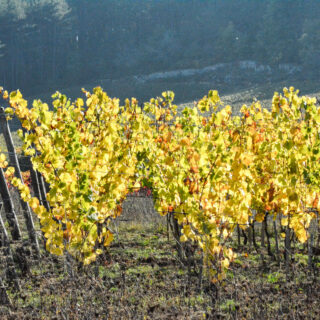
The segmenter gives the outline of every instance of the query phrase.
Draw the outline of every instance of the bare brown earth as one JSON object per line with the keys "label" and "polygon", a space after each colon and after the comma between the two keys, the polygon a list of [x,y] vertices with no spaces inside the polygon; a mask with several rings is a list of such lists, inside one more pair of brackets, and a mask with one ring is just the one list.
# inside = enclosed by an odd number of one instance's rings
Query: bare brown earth
{"label": "bare brown earth", "polygon": [[199,277],[200,265],[188,269],[180,263],[176,253],[174,240],[167,233],[165,219],[159,219],[154,223],[145,223],[138,221],[132,216],[124,215],[125,222],[118,222],[114,225],[115,239],[110,248],[98,264],[83,268],[73,261],[63,258],[44,255],[40,262],[35,262],[29,273],[20,276],[22,289],[19,293],[8,287],[12,307],[0,307],[0,319],[161,319],[319,319],[320,283],[319,273],[320,263],[319,259],[314,259],[314,268],[310,270],[307,263],[308,257],[302,246],[295,245],[295,254],[291,261],[289,273],[286,272],[283,262],[279,264],[267,255],[265,248],[259,248],[258,252],[250,246],[239,247],[234,243],[238,256],[228,272],[226,280],[216,284],[211,283],[205,272]]}

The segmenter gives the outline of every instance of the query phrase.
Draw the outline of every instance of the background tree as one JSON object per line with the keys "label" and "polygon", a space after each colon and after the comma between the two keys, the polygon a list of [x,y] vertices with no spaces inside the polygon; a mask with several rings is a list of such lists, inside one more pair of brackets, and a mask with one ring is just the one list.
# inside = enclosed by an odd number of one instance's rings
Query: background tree
{"label": "background tree", "polygon": [[248,60],[276,67],[280,64],[293,64],[304,68],[303,77],[317,77],[319,48],[318,47],[317,22],[320,11],[320,2],[313,0],[308,1],[296,0],[237,1],[233,0],[187,0],[183,1],[175,0],[33,0],[0,0],[0,74],[1,84],[9,90],[19,88],[23,89],[27,96],[69,87],[78,87],[105,79],[119,79],[134,75],[188,68],[200,68],[220,63]]}

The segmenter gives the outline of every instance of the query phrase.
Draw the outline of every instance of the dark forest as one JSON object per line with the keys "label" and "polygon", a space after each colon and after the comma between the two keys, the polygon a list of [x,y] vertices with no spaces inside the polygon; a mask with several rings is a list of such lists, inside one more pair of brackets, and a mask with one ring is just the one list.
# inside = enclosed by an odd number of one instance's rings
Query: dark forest
{"label": "dark forest", "polygon": [[[320,2],[313,0],[308,1],[296,0],[287,1],[279,0],[259,1],[247,0],[237,1],[231,0],[157,0],[39,0],[35,1],[17,0],[0,0],[0,83],[9,90],[20,88],[28,96],[70,87],[80,87],[91,83],[98,84],[98,80],[105,80],[105,90],[115,80],[173,70],[192,69],[199,69],[222,63],[235,63],[244,62],[264,65],[273,76],[280,76],[283,71],[294,70],[291,75],[298,80],[315,79],[319,76],[320,64]],[[127,96],[132,93],[124,86],[112,93]],[[265,81],[266,77],[261,75],[260,80]],[[241,78],[236,82],[242,82]]]}

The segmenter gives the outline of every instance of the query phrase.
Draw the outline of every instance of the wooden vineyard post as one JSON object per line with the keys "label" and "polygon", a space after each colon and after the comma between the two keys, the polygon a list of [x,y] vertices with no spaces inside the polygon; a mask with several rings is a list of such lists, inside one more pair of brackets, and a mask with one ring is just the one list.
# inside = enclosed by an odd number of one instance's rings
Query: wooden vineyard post
{"label": "wooden vineyard post", "polygon": [[270,239],[270,235],[268,231],[268,218],[269,212],[266,212],[265,219],[264,229],[267,240],[267,247],[268,255],[271,256],[272,256],[271,247]]}
{"label": "wooden vineyard post", "polygon": [[34,170],[30,159],[29,157],[25,157],[25,166],[29,171],[30,169],[31,184],[35,195],[39,200],[42,206],[43,205],[49,212],[50,208],[50,207],[47,201],[46,194],[45,186],[43,180],[43,179],[40,173]]}
{"label": "wooden vineyard post", "polygon": [[9,275],[10,279],[14,284],[16,290],[20,290],[20,285],[18,279],[17,274],[15,270],[14,261],[10,245],[10,240],[4,223],[1,214],[2,208],[2,204],[0,204],[0,230],[2,235],[3,241],[3,245],[5,249],[5,254],[7,262],[7,274]]}
{"label": "wooden vineyard post", "polygon": [[289,226],[286,226],[285,237],[285,256],[286,274],[288,280],[289,273],[290,255],[290,235],[291,235]]}
{"label": "wooden vineyard post", "polygon": [[[42,177],[40,173],[34,170],[31,161],[29,157],[25,157],[24,159],[26,168],[31,171],[30,172],[31,184],[35,197],[39,199],[40,204],[44,206],[49,212],[50,208],[46,198],[46,193],[44,192],[42,188],[43,184],[39,184],[41,183],[39,182]],[[43,232],[42,232],[44,249],[46,252],[46,239]]]}
{"label": "wooden vineyard post", "polygon": [[3,282],[2,278],[0,276],[0,305],[11,306],[12,304],[10,299],[6,291],[6,289]]}
{"label": "wooden vineyard post", "polygon": [[2,168],[0,168],[0,193],[3,203],[4,210],[6,215],[6,218],[8,222],[13,240],[19,240],[21,237],[21,233],[18,220],[15,212],[14,207],[6,180],[4,172]]}
{"label": "wooden vineyard post", "polygon": [[277,226],[276,221],[277,220],[273,221],[274,232],[275,240],[275,245],[276,255],[276,259],[279,263],[280,258],[278,257],[280,257],[279,250],[279,246],[278,237]]}
{"label": "wooden vineyard post", "polygon": [[317,233],[317,237],[316,246],[319,247],[320,243],[320,224],[319,219],[320,221],[319,216],[319,211],[317,211],[316,216]]}
{"label": "wooden vineyard post", "polygon": [[[10,163],[14,166],[15,170],[15,176],[21,180],[24,184],[16,152],[14,146],[11,134],[5,113],[4,108],[0,108],[0,126],[6,142],[7,148],[9,155]],[[24,202],[20,197],[20,200],[24,215],[30,240],[38,256],[40,255],[40,252],[38,240],[32,216],[31,209],[28,203]]]}
{"label": "wooden vineyard post", "polygon": [[262,220],[261,229],[261,247],[265,247],[265,223],[266,225],[265,219],[267,218],[264,218],[263,222]]}
{"label": "wooden vineyard post", "polygon": [[251,248],[253,243],[253,235],[251,222],[249,217],[249,226],[247,230],[248,230],[248,235],[249,249],[251,252]]}
{"label": "wooden vineyard post", "polygon": [[37,174],[33,168],[31,162],[29,158],[25,158],[27,163],[27,167],[30,171],[31,184],[33,192],[34,192],[35,197],[39,199],[40,203],[43,204],[42,201],[38,180]]}
{"label": "wooden vineyard post", "polygon": [[37,176],[37,179],[39,187],[42,204],[46,209],[48,211],[50,210],[50,206],[47,200],[46,193],[47,195],[47,191],[44,179],[42,175],[38,172],[36,172]]}
{"label": "wooden vineyard post", "polygon": [[241,231],[238,223],[237,225],[237,233],[238,247],[240,247],[241,243]]}
{"label": "wooden vineyard post", "polygon": [[[45,207],[48,212],[50,209],[49,203],[48,203],[46,195],[48,189],[45,182],[44,181],[43,177],[40,172],[34,170],[30,157],[24,157],[24,166],[28,169],[26,170],[30,170],[30,174],[32,186],[35,196],[39,199],[40,203]],[[24,127],[22,132],[26,133],[27,131]],[[35,149],[34,145],[32,143],[32,145]]]}
{"label": "wooden vineyard post", "polygon": [[310,238],[308,241],[308,266],[311,272],[313,269],[313,247],[314,235],[312,234],[311,233]]}

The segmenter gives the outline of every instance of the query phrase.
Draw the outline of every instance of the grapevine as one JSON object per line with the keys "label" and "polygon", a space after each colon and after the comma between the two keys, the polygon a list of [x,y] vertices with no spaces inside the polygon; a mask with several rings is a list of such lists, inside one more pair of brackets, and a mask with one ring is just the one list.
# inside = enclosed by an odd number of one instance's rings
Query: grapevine
{"label": "grapevine", "polygon": [[24,143],[24,153],[31,156],[34,169],[39,171],[51,187],[47,195],[50,206],[49,212],[40,205],[38,199],[31,196],[28,186],[13,178],[12,183],[20,189],[22,198],[27,201],[38,216],[46,239],[47,250],[55,254],[62,254],[65,249],[85,263],[93,262],[101,251],[97,243],[108,246],[112,240],[112,234],[108,228],[109,221],[121,214],[122,203],[128,194],[142,190],[153,196],[156,208],[161,215],[172,213],[182,228],[181,241],[190,240],[197,243],[214,266],[211,272],[221,278],[235,256],[228,240],[237,226],[246,229],[251,220],[261,222],[268,215],[281,218],[282,225],[292,229],[300,242],[307,242],[309,225],[319,207],[320,110],[315,99],[299,95],[298,90],[284,88],[283,94],[275,93],[270,110],[263,108],[259,102],[241,108],[240,115],[233,115],[231,106],[223,106],[217,91],[211,91],[192,108],[179,109],[173,102],[175,94],[165,91],[160,98],[152,99],[141,108],[136,99],[126,100],[124,106],[119,106],[119,100],[110,98],[101,88],[95,88],[92,93],[85,91],[86,101],[79,99],[72,103],[63,94],[55,93],[52,110],[38,99],[30,109],[19,91],[2,94],[9,100],[10,106],[6,111],[8,116],[15,115],[20,120],[25,131],[19,133]]}

